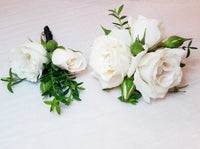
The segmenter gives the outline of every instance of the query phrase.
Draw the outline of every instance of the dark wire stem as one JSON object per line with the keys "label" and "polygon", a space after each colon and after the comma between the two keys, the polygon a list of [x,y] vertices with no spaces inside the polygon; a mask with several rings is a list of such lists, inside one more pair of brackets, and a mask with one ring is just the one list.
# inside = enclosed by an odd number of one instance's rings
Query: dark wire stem
{"label": "dark wire stem", "polygon": [[53,40],[53,36],[48,26],[45,26],[44,28],[44,32],[46,39],[46,44],[49,40]]}

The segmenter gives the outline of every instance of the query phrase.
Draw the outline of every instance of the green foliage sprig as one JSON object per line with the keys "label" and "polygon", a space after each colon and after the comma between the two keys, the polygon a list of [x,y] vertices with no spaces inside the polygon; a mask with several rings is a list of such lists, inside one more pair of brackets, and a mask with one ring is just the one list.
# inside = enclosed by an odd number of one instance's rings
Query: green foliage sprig
{"label": "green foliage sprig", "polygon": [[118,24],[117,22],[112,22],[112,24],[114,24],[117,28],[122,29],[123,29],[126,24],[128,24],[128,21],[122,21],[128,16],[122,15],[124,16],[120,16],[121,11],[122,12],[124,5],[121,5],[118,9],[118,11],[116,8],[107,10],[111,12],[109,15],[111,15],[117,19],[118,20]]}
{"label": "green foliage sprig", "polygon": [[12,87],[17,84],[18,84],[23,81],[27,79],[23,78],[22,79],[18,77],[18,75],[17,74],[12,72],[12,68],[10,68],[9,71],[9,77],[3,78],[0,79],[3,81],[8,82],[7,87],[8,90],[12,93],[13,93],[13,91]]}
{"label": "green foliage sprig", "polygon": [[[128,21],[124,21],[126,20],[124,19],[128,17],[126,15],[122,15],[121,17],[121,13],[124,7],[124,5],[121,5],[118,9],[114,8],[115,9],[111,9],[107,10],[112,13],[108,14],[110,15],[117,19],[119,21],[117,22],[113,22],[111,23],[115,25],[115,27],[117,27],[119,29],[124,29],[124,28],[129,30],[130,33],[130,27],[128,25]],[[108,29],[107,29],[102,26],[101,27],[104,32],[106,36],[107,35],[112,31]]]}
{"label": "green foliage sprig", "polygon": [[[43,97],[44,95],[44,98],[49,97],[53,97],[53,99],[51,100],[45,100],[44,103],[51,106],[50,108],[50,112],[56,110],[59,115],[61,112],[61,108],[60,104],[66,105],[70,105],[71,101],[74,99],[80,101],[79,92],[81,90],[82,90],[86,89],[80,86],[84,83],[82,82],[78,83],[74,80],[76,79],[75,74],[71,74],[66,70],[59,68],[53,64],[51,58],[52,54],[55,49],[59,48],[66,49],[62,46],[58,46],[57,42],[51,38],[45,43],[42,37],[41,39],[41,43],[43,46],[48,52],[48,61],[45,65],[44,63],[44,68],[40,82],[41,82],[40,87],[42,94]],[[47,35],[52,33],[47,30],[49,32],[46,32],[45,36],[49,36]]]}

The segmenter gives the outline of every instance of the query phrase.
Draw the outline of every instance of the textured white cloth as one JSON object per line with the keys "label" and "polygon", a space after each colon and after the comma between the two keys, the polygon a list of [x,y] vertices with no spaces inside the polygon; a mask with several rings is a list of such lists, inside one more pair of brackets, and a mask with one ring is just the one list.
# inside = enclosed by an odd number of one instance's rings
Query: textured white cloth
{"label": "textured white cloth", "polygon": [[[200,102],[199,98],[200,82],[200,50],[191,52],[191,58],[184,60],[186,66],[183,70],[183,84],[190,84],[186,89],[187,93],[168,94],[164,100],[152,100],[152,104],[148,104],[141,100],[136,106],[120,102],[117,98],[120,94],[120,89],[118,88],[108,92],[102,91],[98,81],[90,75],[91,69],[89,68],[81,74],[79,80],[84,82],[85,91],[80,92],[81,102],[75,101],[68,107],[63,108],[61,115],[49,112],[49,106],[44,104],[41,95],[39,88],[39,84],[34,84],[29,82],[25,82],[14,87],[14,94],[9,93],[4,82],[0,81],[0,149],[72,149],[200,149]],[[199,16],[200,12],[199,8],[200,4],[200,0],[91,0],[78,0],[74,1],[64,0],[36,0],[32,1],[22,0],[0,0],[0,21],[0,62],[1,66],[0,73],[0,77],[7,76],[9,68],[9,63],[8,59],[10,50],[28,41],[28,37],[37,42],[40,42],[40,35],[45,25],[49,25],[58,44],[77,50],[81,50],[88,61],[91,45],[96,37],[104,34],[100,26],[101,24],[106,28],[112,28],[113,17],[106,15],[110,12],[106,10],[125,4],[122,14],[136,17],[140,15],[161,20],[165,27],[165,36],[176,35],[195,38],[193,42],[194,46],[200,47],[200,32],[199,28],[200,24]]]}

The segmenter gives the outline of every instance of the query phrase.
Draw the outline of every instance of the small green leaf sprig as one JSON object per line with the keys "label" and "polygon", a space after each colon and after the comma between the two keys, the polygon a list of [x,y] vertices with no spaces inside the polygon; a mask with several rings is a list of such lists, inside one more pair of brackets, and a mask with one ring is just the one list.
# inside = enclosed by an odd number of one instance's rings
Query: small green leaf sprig
{"label": "small green leaf sprig", "polygon": [[53,97],[53,100],[45,100],[44,103],[51,106],[50,108],[50,112],[55,111],[55,109],[59,115],[61,112],[61,104],[69,106],[73,99],[80,101],[79,92],[81,90],[82,90],[86,89],[82,87],[83,82],[79,83],[75,81],[76,77],[75,74],[71,74],[66,70],[64,70],[56,66],[52,63],[52,59],[51,59],[53,51],[59,48],[66,49],[62,46],[58,46],[57,41],[53,40],[53,36],[48,27],[47,25],[44,29],[44,34],[46,38],[46,43],[41,36],[41,43],[48,53],[47,55],[48,61],[45,65],[44,63],[44,68],[40,82],[41,82],[40,87],[42,94],[43,97],[44,95],[44,98],[49,97]]}
{"label": "small green leaf sprig", "polygon": [[7,87],[8,90],[12,93],[13,93],[13,91],[12,87],[17,84],[21,83],[23,81],[27,79],[23,78],[22,79],[18,77],[18,75],[17,74],[12,72],[12,68],[10,68],[9,71],[9,77],[3,78],[0,79],[3,81],[8,82]]}
{"label": "small green leaf sprig", "polygon": [[[124,19],[128,17],[126,15],[122,15],[121,17],[121,13],[124,7],[124,5],[121,5],[118,9],[114,8],[115,9],[109,9],[108,11],[112,13],[108,14],[112,16],[116,19],[117,19],[118,22],[113,22],[111,23],[115,25],[115,27],[117,27],[119,29],[124,29],[124,28],[129,30],[130,28],[128,25],[128,21],[124,21],[126,20]],[[101,27],[104,32],[106,36],[107,35],[112,31],[108,29],[107,29],[102,26]]]}

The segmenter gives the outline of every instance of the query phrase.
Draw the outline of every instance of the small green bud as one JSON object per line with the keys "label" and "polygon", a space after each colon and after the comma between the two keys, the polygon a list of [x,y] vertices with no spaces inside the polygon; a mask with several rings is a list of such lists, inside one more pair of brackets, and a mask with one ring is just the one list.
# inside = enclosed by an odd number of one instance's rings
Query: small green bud
{"label": "small green bud", "polygon": [[46,45],[47,50],[50,51],[54,51],[58,46],[57,42],[54,40],[49,40]]}
{"label": "small green bud", "polygon": [[128,100],[131,96],[135,90],[136,88],[135,84],[133,82],[133,77],[128,78],[127,76],[122,83],[121,86],[122,97],[124,101],[128,101]]}
{"label": "small green bud", "polygon": [[144,50],[141,44],[141,43],[137,37],[135,41],[130,47],[131,53],[135,56]]}
{"label": "small green bud", "polygon": [[181,46],[185,41],[189,40],[191,39],[184,38],[177,36],[172,36],[170,37],[169,37],[167,41],[163,43],[162,47],[163,45],[163,47],[172,48],[177,48]]}

